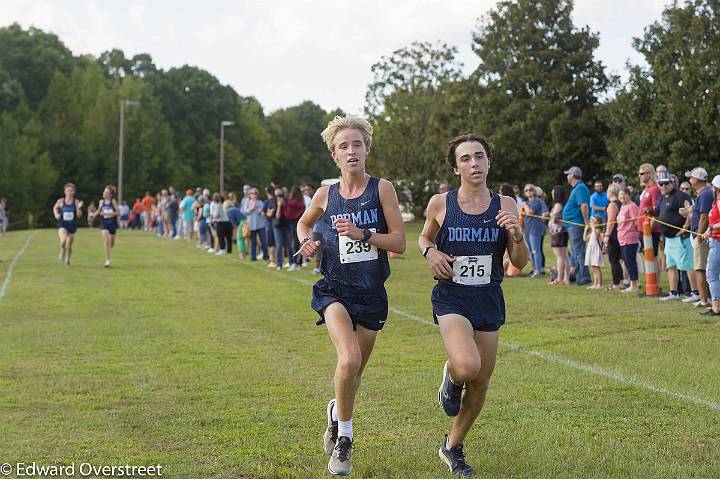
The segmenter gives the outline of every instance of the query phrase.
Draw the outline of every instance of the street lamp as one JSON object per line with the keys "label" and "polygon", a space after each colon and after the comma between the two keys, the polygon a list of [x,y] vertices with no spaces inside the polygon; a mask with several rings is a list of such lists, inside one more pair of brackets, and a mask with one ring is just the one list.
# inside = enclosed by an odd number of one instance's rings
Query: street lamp
{"label": "street lamp", "polygon": [[221,121],[220,136],[220,188],[219,193],[222,195],[224,191],[224,126],[232,126],[236,123],[232,121]]}
{"label": "street lamp", "polygon": [[140,101],[124,99],[120,101],[120,117],[119,140],[118,176],[118,204],[122,204],[123,188],[123,154],[124,132],[124,110],[125,106],[132,106],[139,105]]}

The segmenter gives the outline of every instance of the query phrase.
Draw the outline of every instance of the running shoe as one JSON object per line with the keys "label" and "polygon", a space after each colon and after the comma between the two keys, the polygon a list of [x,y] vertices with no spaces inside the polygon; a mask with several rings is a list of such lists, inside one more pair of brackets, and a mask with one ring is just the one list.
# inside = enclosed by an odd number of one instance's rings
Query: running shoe
{"label": "running shoe", "polygon": [[703,312],[700,312],[699,315],[704,316],[720,316],[720,312],[715,312],[711,309],[713,308],[710,308]]}
{"label": "running shoe", "polygon": [[709,303],[704,303],[700,300],[694,303],[693,302],[693,306],[697,308],[706,308],[711,306],[712,305],[708,302]]}
{"label": "running shoe", "polygon": [[451,473],[460,476],[469,477],[474,475],[474,470],[466,461],[462,443],[449,448],[447,447],[448,435],[446,435],[443,444],[439,449],[439,455],[442,461],[448,466]]}
{"label": "running shoe", "polygon": [[111,267],[110,266],[110,261],[108,260],[106,261],[105,262],[104,267],[107,268]]}
{"label": "running shoe", "polygon": [[64,262],[65,256],[65,249],[63,248],[61,248],[58,258],[58,259],[60,262]]}
{"label": "running shoe", "polygon": [[692,293],[691,295],[683,299],[682,300],[683,303],[694,303],[700,301],[700,297],[698,294]]}
{"label": "running shoe", "polygon": [[438,403],[447,416],[454,417],[460,412],[462,392],[464,384],[457,384],[453,383],[450,377],[448,369],[448,362],[446,361],[443,370],[443,378],[438,393]]}
{"label": "running shoe", "polygon": [[673,301],[681,299],[679,298],[681,297],[677,294],[671,293],[666,296],[659,298],[659,301],[664,301],[662,302],[669,301]]}
{"label": "running shoe", "polygon": [[352,440],[345,436],[340,436],[333,450],[327,467],[329,472],[334,475],[345,476],[351,475],[352,467],[351,463],[352,449]]}
{"label": "running shoe", "polygon": [[315,268],[312,270],[312,274],[315,275],[320,274],[321,272],[319,268]]}
{"label": "running shoe", "polygon": [[337,441],[338,429],[338,422],[332,420],[332,412],[336,403],[334,398],[329,401],[327,408],[327,427],[323,435],[323,441],[324,449],[327,454],[332,455],[335,446]]}
{"label": "running shoe", "polygon": [[206,251],[206,252],[211,254],[215,253],[215,252],[214,248],[208,248]]}

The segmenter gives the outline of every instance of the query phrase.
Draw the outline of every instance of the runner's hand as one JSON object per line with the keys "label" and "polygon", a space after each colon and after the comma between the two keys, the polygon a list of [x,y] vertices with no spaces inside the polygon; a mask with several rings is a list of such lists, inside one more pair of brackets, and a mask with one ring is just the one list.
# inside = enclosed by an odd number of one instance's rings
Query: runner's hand
{"label": "runner's hand", "polygon": [[84,204],[85,203],[81,200],[79,200],[77,204],[78,209],[79,208],[82,208]]}
{"label": "runner's hand", "polygon": [[338,218],[335,223],[336,228],[339,235],[345,236],[349,237],[354,240],[362,240],[364,235],[363,230],[353,224],[351,220],[346,218]]}
{"label": "runner's hand", "polygon": [[320,246],[321,242],[316,240],[316,241],[309,240],[304,243],[299,250],[301,255],[305,258],[311,257],[315,255]]}
{"label": "runner's hand", "polygon": [[433,274],[436,279],[451,279],[454,275],[452,264],[456,259],[432,247],[427,253],[426,258]]}
{"label": "runner's hand", "polygon": [[520,233],[520,230],[517,216],[510,212],[504,210],[500,210],[496,217],[496,221],[499,227],[503,227],[511,233],[514,238],[517,233]]}

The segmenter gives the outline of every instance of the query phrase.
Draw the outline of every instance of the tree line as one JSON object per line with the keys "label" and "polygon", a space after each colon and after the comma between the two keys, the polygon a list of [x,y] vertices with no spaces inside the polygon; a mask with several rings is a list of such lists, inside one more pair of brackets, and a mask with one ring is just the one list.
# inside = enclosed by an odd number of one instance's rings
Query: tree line
{"label": "tree line", "polygon": [[239,191],[246,182],[263,187],[272,181],[286,185],[302,182],[318,183],[322,179],[338,175],[319,134],[331,118],[342,111],[328,111],[309,101],[267,114],[255,97],[244,97],[203,69],[187,65],[166,70],[158,68],[147,53],[128,58],[120,49],[104,52],[97,58],[87,55],[74,56],[56,35],[34,28],[25,29],[14,24],[0,29],[0,196],[8,197],[15,220],[30,212],[41,222],[49,221],[49,203],[62,193],[62,185],[70,180],[78,185],[78,197],[91,199],[100,194],[104,185],[117,183],[120,102],[125,99],[138,100],[138,105],[125,107],[124,152],[124,195],[127,200],[172,185],[183,187],[205,186],[215,190],[219,187],[220,121],[233,121],[235,125],[225,128],[225,186],[228,191]]}
{"label": "tree line", "polygon": [[[632,45],[645,59],[644,65],[628,65],[628,79],[621,83],[596,56],[600,34],[572,23],[572,0],[519,0],[501,1],[476,23],[471,44],[480,61],[477,69],[465,76],[455,47],[440,43],[415,43],[383,57],[372,67],[372,80],[367,89],[365,111],[376,129],[369,170],[395,180],[402,201],[419,214],[440,181],[454,179],[444,159],[446,141],[460,133],[475,132],[488,137],[495,155],[492,178],[515,183],[533,182],[548,188],[563,181],[562,171],[573,164],[582,167],[587,179],[621,172],[633,177],[640,162],[665,163],[672,172],[716,164],[719,152],[720,0],[686,0],[667,7],[657,21],[641,30]],[[125,142],[125,189],[127,198],[168,185],[217,185],[220,120],[234,121],[236,125],[225,130],[226,189],[237,190],[244,184],[317,182],[338,173],[318,135],[330,118],[341,111],[326,111],[310,101],[267,114],[255,97],[243,97],[202,68],[186,66],[164,70],[157,67],[148,53],[128,57],[118,49],[97,56],[74,56],[56,35],[33,28],[25,30],[16,24],[0,29],[0,196],[9,196],[14,213],[29,212],[47,218],[48,204],[68,179],[78,183],[80,197],[97,194],[104,184],[116,182],[120,99],[138,100],[140,104],[126,109]]]}

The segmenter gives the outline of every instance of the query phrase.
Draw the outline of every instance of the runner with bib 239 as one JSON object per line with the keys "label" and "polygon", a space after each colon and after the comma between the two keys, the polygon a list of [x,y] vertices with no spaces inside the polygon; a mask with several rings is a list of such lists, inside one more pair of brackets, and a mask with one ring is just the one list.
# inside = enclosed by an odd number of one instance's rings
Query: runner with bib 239
{"label": "runner with bib 239", "polygon": [[[389,181],[368,175],[365,170],[365,161],[372,145],[372,127],[365,119],[352,115],[344,117],[335,117],[321,135],[341,173],[340,183],[319,188],[298,223],[297,232],[301,245],[300,253],[305,257],[311,257],[322,248],[321,272],[325,277],[314,285],[311,306],[321,316],[317,324],[325,323],[337,354],[337,363],[334,378],[335,397],[327,404],[327,427],[323,436],[324,449],[330,456],[328,467],[329,473],[346,476],[352,472],[351,459],[353,440],[352,417],[356,393],[360,385],[362,374],[372,352],[377,334],[384,326],[388,313],[388,301],[384,284],[390,274],[387,252],[403,253],[406,247],[403,222],[394,186]],[[322,222],[322,237],[320,241],[311,239],[315,222]]]}

